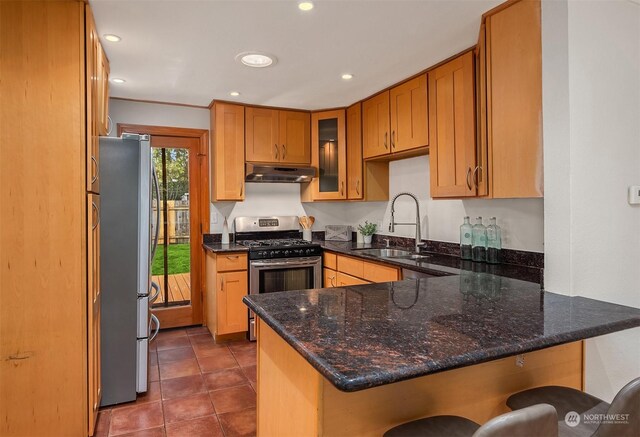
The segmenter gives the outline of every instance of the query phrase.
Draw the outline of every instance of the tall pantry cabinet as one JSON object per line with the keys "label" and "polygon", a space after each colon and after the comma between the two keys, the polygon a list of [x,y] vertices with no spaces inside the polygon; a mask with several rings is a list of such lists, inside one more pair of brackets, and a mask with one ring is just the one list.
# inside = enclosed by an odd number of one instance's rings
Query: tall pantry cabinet
{"label": "tall pantry cabinet", "polygon": [[3,100],[0,109],[0,317],[0,435],[92,435],[100,399],[100,358],[99,213],[98,136],[106,130],[108,62],[100,46],[88,3],[68,1],[0,1],[0,94]]}

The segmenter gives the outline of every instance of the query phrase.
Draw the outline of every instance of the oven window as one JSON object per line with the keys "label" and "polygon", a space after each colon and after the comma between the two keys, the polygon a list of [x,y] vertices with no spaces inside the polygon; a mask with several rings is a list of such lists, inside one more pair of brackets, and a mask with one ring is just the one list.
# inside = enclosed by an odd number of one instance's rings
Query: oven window
{"label": "oven window", "polygon": [[312,265],[307,267],[261,270],[259,272],[259,293],[266,293],[284,291],[288,291],[314,288],[314,269]]}

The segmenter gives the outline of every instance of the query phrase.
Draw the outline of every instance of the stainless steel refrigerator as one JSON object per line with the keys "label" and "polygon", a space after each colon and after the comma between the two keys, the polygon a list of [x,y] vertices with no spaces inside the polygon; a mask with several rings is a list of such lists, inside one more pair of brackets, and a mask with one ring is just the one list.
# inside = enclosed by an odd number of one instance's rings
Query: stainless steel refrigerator
{"label": "stainless steel refrigerator", "polygon": [[100,260],[102,301],[101,332],[102,406],[111,405],[136,400],[136,394],[146,392],[148,385],[149,344],[154,338],[160,328],[158,320],[149,310],[159,291],[159,287],[151,281],[151,265],[158,239],[159,207],[153,214],[152,201],[152,190],[159,199],[157,180],[152,163],[149,135],[123,134],[121,138],[105,137],[100,138],[100,154],[99,175],[101,182],[101,208],[100,212],[101,232]]}

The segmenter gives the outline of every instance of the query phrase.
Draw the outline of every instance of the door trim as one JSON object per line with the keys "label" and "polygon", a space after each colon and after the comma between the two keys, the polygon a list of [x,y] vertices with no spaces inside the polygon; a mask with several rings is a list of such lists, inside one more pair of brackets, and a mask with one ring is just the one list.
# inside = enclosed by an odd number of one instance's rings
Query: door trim
{"label": "door trim", "polygon": [[198,286],[200,291],[200,299],[192,299],[190,304],[182,307],[153,309],[152,313],[156,315],[160,321],[162,328],[168,328],[201,324],[203,320],[203,308],[206,308],[205,269],[205,254],[202,245],[204,234],[209,233],[210,204],[209,199],[209,131],[204,129],[117,123],[117,135],[121,136],[123,132],[143,134],[154,136],[199,138],[199,149],[197,155],[199,163],[200,178],[196,186],[198,191],[197,195],[199,202],[199,218],[198,241],[192,243],[198,245],[197,258],[192,263],[192,286]]}

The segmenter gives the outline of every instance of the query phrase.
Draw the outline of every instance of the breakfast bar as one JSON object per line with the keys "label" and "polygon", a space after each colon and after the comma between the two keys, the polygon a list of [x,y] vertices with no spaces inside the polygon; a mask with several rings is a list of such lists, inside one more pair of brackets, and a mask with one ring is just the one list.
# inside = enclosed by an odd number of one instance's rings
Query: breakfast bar
{"label": "breakfast bar", "polygon": [[581,297],[571,297],[543,291],[538,284],[482,273],[463,276],[448,276],[355,286],[245,296],[244,301],[257,315],[258,361],[258,435],[380,435],[393,426],[415,419],[440,414],[460,415],[481,423],[508,410],[503,403],[510,394],[536,386],[557,385],[583,389],[583,340],[589,338],[640,326],[640,310]]}

